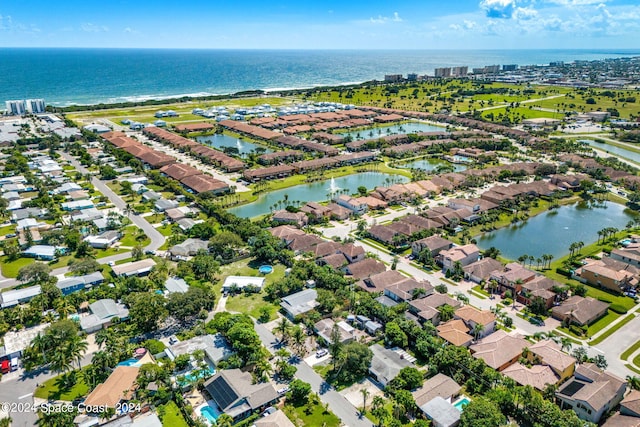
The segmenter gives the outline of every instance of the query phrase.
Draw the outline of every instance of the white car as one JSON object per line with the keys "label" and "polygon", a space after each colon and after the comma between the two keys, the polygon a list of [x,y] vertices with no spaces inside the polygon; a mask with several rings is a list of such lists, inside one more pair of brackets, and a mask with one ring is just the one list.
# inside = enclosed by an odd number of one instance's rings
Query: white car
{"label": "white car", "polygon": [[316,358],[320,358],[328,354],[328,350],[323,348],[321,349],[319,349],[316,353]]}

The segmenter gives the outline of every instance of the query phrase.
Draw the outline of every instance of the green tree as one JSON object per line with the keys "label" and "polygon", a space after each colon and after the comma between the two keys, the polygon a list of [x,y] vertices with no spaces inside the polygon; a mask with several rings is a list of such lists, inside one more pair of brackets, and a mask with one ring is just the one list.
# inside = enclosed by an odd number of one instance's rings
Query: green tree
{"label": "green tree", "polygon": [[129,306],[129,314],[131,321],[140,331],[147,332],[155,330],[158,326],[160,322],[164,321],[168,314],[168,311],[165,306],[166,301],[163,295],[152,292],[140,292],[129,294],[126,298],[127,305]]}
{"label": "green tree", "polygon": [[289,391],[287,394],[287,400],[290,400],[293,404],[297,406],[301,406],[307,403],[309,396],[311,392],[311,385],[299,379],[294,379],[289,385]]}
{"label": "green tree", "polygon": [[461,415],[460,427],[494,427],[506,424],[506,418],[502,413],[496,403],[482,396],[478,396],[471,400],[464,410]]}
{"label": "green tree", "polygon": [[22,282],[27,283],[34,285],[40,285],[46,282],[50,279],[50,270],[49,266],[43,263],[38,262],[34,262],[19,269],[17,279]]}
{"label": "green tree", "polygon": [[191,286],[185,293],[176,292],[169,295],[166,306],[169,313],[177,319],[183,322],[194,318],[203,310],[209,311],[213,309],[215,305],[215,295],[208,289]]}
{"label": "green tree", "polygon": [[391,321],[386,324],[385,329],[385,340],[389,346],[405,348],[408,344],[408,338],[406,334],[402,330],[396,322]]}

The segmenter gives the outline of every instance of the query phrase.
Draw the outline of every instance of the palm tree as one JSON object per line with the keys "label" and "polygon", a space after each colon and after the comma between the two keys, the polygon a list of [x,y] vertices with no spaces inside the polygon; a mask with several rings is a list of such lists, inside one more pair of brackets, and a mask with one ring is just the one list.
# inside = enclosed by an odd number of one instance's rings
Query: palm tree
{"label": "palm tree", "polygon": [[566,350],[567,352],[571,351],[573,343],[572,342],[570,338],[566,337],[562,337],[560,341],[561,346],[561,350],[565,351]]}
{"label": "palm tree", "polygon": [[363,399],[363,405],[361,413],[364,415],[366,413],[366,409],[367,399],[369,397],[370,393],[368,389],[366,388],[362,388],[360,391],[362,395]]}
{"label": "palm tree", "polygon": [[304,332],[301,327],[297,326],[293,330],[292,335],[291,333],[292,346],[296,355],[302,356],[306,353],[305,348],[306,336]]}
{"label": "palm tree", "polygon": [[281,340],[282,343],[288,342],[287,341],[289,337],[290,327],[289,323],[286,318],[283,317],[277,325],[275,329],[276,332],[280,334]]}
{"label": "palm tree", "polygon": [[630,388],[634,390],[640,390],[640,377],[634,376],[630,376],[630,375],[626,377],[626,380]]}
{"label": "palm tree", "polygon": [[477,341],[484,331],[484,325],[478,323],[474,325],[473,330],[474,337],[476,341]]}

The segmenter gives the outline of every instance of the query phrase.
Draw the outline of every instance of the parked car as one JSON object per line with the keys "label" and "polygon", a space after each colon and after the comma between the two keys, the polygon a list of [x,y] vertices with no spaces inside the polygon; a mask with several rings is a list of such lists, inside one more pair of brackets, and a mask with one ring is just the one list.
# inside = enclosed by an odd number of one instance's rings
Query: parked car
{"label": "parked car", "polygon": [[323,348],[320,348],[316,353],[316,358],[320,358],[328,354],[328,350]]}
{"label": "parked car", "polygon": [[272,406],[270,406],[263,411],[262,416],[265,417],[277,411],[277,409]]}
{"label": "parked car", "polygon": [[278,390],[278,394],[281,395],[282,395],[288,392],[291,389],[287,386],[285,387],[284,387]]}
{"label": "parked car", "polygon": [[544,326],[544,324],[545,324],[543,319],[536,317],[529,317],[529,319],[528,319],[530,323],[539,326]]}

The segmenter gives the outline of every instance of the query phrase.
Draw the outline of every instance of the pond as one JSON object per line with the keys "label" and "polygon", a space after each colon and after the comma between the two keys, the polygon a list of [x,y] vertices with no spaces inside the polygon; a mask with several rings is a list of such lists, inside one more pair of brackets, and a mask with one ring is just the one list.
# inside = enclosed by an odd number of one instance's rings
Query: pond
{"label": "pond", "polygon": [[635,152],[627,149],[606,143],[600,143],[593,140],[585,139],[583,140],[579,140],[579,142],[583,142],[599,150],[604,151],[613,155],[623,157],[630,160],[635,162],[640,163],[640,153]]}
{"label": "pond", "polygon": [[212,135],[196,137],[197,141],[211,146],[224,152],[223,148],[236,148],[240,156],[249,154],[259,148],[265,149],[264,153],[269,153],[274,151],[260,145],[245,141],[241,139],[224,134],[216,134]]}
{"label": "pond", "polygon": [[421,132],[441,132],[446,130],[445,128],[420,122],[408,122],[390,126],[374,127],[365,128],[345,133],[339,133],[343,136],[350,136],[355,140],[370,139],[377,138],[393,134],[405,134]]}
{"label": "pond", "polygon": [[377,172],[363,172],[359,173],[295,186],[284,189],[274,191],[261,195],[257,201],[237,207],[229,209],[229,212],[241,217],[254,217],[269,213],[274,205],[280,201],[284,200],[286,195],[288,201],[293,202],[293,201],[306,202],[313,201],[317,202],[329,199],[332,192],[337,195],[340,190],[348,190],[347,194],[351,194],[356,193],[359,186],[364,186],[369,190],[381,185],[385,186],[394,183],[404,183],[409,179],[401,175],[389,174]]}
{"label": "pond", "polygon": [[422,159],[414,160],[403,163],[397,163],[397,167],[401,168],[414,169],[420,169],[426,172],[431,172],[440,166],[445,167],[451,167],[455,172],[459,172],[468,169],[466,165],[459,164],[455,164],[448,162],[444,160],[433,158],[424,158]]}
{"label": "pond", "polygon": [[607,227],[614,227],[623,230],[629,221],[635,218],[637,214],[622,205],[610,202],[598,207],[591,207],[583,202],[572,205],[566,205],[531,218],[524,223],[507,227],[476,237],[477,244],[482,250],[493,246],[499,249],[503,257],[514,260],[525,254],[533,256],[537,258],[544,254],[551,254],[557,259],[569,253],[570,243],[582,241],[586,246],[598,240],[598,231]]}

